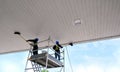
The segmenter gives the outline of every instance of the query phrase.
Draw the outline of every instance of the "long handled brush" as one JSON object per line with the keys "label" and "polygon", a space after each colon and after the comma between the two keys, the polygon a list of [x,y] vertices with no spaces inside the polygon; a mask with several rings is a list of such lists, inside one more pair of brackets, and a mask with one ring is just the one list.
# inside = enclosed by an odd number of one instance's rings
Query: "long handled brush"
{"label": "long handled brush", "polygon": [[14,34],[19,35],[22,39],[26,41],[26,39],[22,36],[20,32],[16,31],[15,30]]}

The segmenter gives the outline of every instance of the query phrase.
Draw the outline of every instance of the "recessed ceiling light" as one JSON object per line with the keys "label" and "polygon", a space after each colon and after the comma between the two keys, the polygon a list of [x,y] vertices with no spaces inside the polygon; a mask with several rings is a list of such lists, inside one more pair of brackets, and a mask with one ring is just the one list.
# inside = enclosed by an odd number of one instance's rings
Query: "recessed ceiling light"
{"label": "recessed ceiling light", "polygon": [[78,18],[74,20],[74,25],[78,25],[82,23],[81,22],[80,18]]}

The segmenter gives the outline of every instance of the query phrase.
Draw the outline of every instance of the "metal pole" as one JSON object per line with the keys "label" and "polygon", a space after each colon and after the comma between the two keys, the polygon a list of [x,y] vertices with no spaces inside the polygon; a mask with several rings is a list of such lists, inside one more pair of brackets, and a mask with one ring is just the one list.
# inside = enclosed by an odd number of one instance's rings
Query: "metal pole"
{"label": "metal pole", "polygon": [[[47,53],[46,64],[46,69],[47,71],[48,60],[49,48],[47,49]],[[48,41],[48,45],[49,47],[50,38],[49,36]]]}
{"label": "metal pole", "polygon": [[27,61],[25,67],[25,72],[26,72],[26,69],[28,64],[28,60],[31,54],[32,54],[31,51],[32,47],[31,46],[28,54]]}
{"label": "metal pole", "polygon": [[65,72],[65,49],[63,49],[63,58],[64,56],[63,61],[63,66],[64,64],[63,68],[63,72]]}

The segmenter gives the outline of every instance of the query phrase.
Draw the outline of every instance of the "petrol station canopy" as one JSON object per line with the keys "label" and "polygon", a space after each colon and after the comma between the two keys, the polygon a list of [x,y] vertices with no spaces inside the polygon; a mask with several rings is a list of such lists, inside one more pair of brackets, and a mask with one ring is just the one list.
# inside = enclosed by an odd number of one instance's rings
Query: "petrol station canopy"
{"label": "petrol station canopy", "polygon": [[[57,39],[61,44],[66,44],[66,45],[71,42],[74,43],[79,43],[92,41],[101,40],[112,38],[120,37],[120,0],[0,0],[0,54],[7,53],[23,51],[27,50],[30,48],[29,44],[25,41],[19,36],[14,34],[15,31],[19,31],[21,34],[26,40],[29,39],[39,38],[39,41],[41,41],[50,38],[53,42],[49,42],[49,46],[52,46]],[[48,41],[40,43],[39,43],[39,47],[42,48],[48,46]]]}

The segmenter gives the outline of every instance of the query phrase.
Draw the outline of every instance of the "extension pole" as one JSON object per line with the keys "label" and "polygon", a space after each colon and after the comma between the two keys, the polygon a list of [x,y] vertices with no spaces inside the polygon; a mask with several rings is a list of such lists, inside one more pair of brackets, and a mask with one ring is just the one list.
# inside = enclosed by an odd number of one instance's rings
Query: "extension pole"
{"label": "extension pole", "polygon": [[19,35],[22,39],[26,41],[26,40],[23,36]]}
{"label": "extension pole", "polygon": [[28,43],[30,42],[27,42],[25,38],[22,36],[20,32],[16,31],[13,33],[21,37],[22,39]]}

